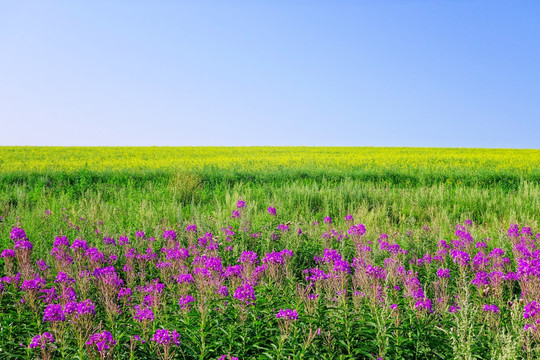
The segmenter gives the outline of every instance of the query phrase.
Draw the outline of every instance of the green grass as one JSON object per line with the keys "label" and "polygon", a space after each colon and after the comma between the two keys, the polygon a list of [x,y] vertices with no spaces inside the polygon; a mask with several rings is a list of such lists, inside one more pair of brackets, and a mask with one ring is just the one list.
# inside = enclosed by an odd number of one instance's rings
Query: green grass
{"label": "green grass", "polygon": [[[375,245],[382,232],[388,234],[390,243],[396,243],[409,252],[402,260],[405,268],[417,271],[428,297],[434,299],[435,268],[412,265],[409,261],[435,252],[438,239],[455,239],[455,225],[469,218],[474,222],[470,231],[476,242],[488,238],[489,250],[499,246],[512,255],[511,245],[506,234],[509,225],[515,223],[539,230],[540,182],[536,170],[524,173],[486,168],[408,172],[398,169],[344,169],[297,167],[251,171],[244,169],[208,167],[187,171],[154,169],[132,170],[110,170],[0,171],[0,245],[1,249],[14,247],[9,235],[13,226],[23,227],[34,246],[33,261],[40,258],[54,264],[50,251],[55,237],[63,233],[71,240],[82,238],[105,252],[102,237],[128,235],[132,240],[139,229],[160,240],[165,229],[176,229],[183,247],[187,246],[186,225],[194,222],[201,232],[212,232],[220,243],[220,254],[225,265],[235,264],[243,250],[256,251],[261,258],[267,252],[287,248],[294,252],[292,267],[296,283],[303,283],[302,270],[316,266],[313,256],[320,256],[325,248],[336,249],[349,261],[357,255],[352,242],[324,238],[322,234],[334,228],[346,232],[351,224],[344,221],[346,214],[354,215],[354,223],[363,223],[367,229],[365,240],[374,242],[374,263],[381,265],[387,255]],[[151,325],[178,329],[183,339],[177,358],[216,359],[228,350],[241,358],[302,358],[341,359],[372,359],[385,352],[388,358],[411,359],[444,359],[472,353],[479,358],[520,358],[534,351],[524,348],[523,306],[510,308],[505,304],[519,297],[519,285],[509,288],[498,302],[505,320],[494,330],[485,328],[489,325],[480,309],[487,302],[470,283],[473,273],[462,283],[457,278],[458,268],[449,257],[443,266],[453,269],[449,292],[468,299],[475,309],[465,309],[455,317],[447,312],[431,316],[418,316],[406,298],[395,298],[401,309],[402,322],[394,329],[395,319],[382,308],[352,305],[352,299],[339,305],[326,300],[313,316],[307,316],[299,299],[295,281],[280,287],[258,284],[257,302],[244,322],[232,306],[226,311],[213,313],[206,324],[201,311],[195,309],[185,316],[178,316],[177,298],[168,299],[168,311]],[[9,290],[0,302],[6,310],[0,313],[0,358],[25,359],[26,350],[17,344],[48,328],[40,322],[43,306],[35,316],[17,305],[21,291]],[[101,309],[96,316],[120,343],[114,358],[129,359],[129,336],[140,332],[129,311],[112,322]],[[281,340],[275,319],[276,308],[303,308],[294,334],[286,340]],[[320,327],[332,333],[332,337],[318,336],[307,353],[302,347],[309,331]],[[231,219],[231,213],[241,197],[248,204],[240,219]],[[69,358],[77,352],[71,339],[55,355]],[[273,240],[277,225],[290,222],[291,231]],[[236,233],[232,243],[225,242],[222,228],[231,225]],[[140,347],[134,352],[142,358],[156,356],[152,349]],[[270,216],[266,210],[270,206],[277,208],[277,217]],[[322,223],[325,215],[333,218],[332,226]],[[146,280],[160,276],[154,268]],[[53,284],[55,273],[49,275],[48,282]],[[229,244],[234,248],[230,252],[222,250]],[[101,297],[91,294],[94,301],[99,303]],[[254,232],[262,233],[260,238],[251,237]],[[156,249],[166,245],[157,240]],[[145,245],[138,244],[138,251],[144,251]],[[297,228],[302,228],[303,235],[297,236]],[[211,306],[224,306],[220,301]]]}
{"label": "green grass", "polygon": [[264,222],[266,207],[272,205],[278,209],[279,219],[290,220],[299,224],[320,221],[327,215],[341,220],[349,213],[373,231],[402,233],[427,225],[440,237],[451,235],[451,225],[469,218],[486,228],[486,236],[513,222],[534,227],[538,226],[538,210],[540,206],[540,185],[523,181],[514,191],[498,187],[488,188],[439,184],[430,186],[400,187],[378,182],[363,182],[351,179],[337,181],[293,180],[285,182],[268,184],[254,182],[222,183],[206,183],[196,176],[181,176],[173,179],[162,178],[158,181],[136,179],[118,183],[114,181],[67,183],[58,186],[42,185],[38,182],[32,183],[4,183],[0,198],[0,216],[5,217],[1,226],[2,242],[7,246],[9,239],[6,235],[11,225],[18,223],[36,237],[52,239],[60,230],[62,226],[51,228],[49,234],[33,233],[42,231],[41,219],[47,209],[51,210],[56,218],[66,213],[73,222],[82,217],[94,224],[98,221],[105,221],[111,233],[133,233],[140,228],[144,229],[163,223],[170,227],[181,228],[187,222],[205,223],[208,216],[212,216],[215,220],[214,228],[218,228],[230,221],[230,215],[238,198],[243,197],[252,207],[250,220],[254,227]]}

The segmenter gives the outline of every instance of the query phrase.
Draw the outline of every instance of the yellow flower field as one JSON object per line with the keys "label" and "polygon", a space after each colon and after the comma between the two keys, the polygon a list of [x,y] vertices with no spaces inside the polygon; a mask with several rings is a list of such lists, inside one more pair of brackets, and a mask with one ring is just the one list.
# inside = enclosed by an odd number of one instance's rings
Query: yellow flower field
{"label": "yellow flower field", "polygon": [[349,170],[413,172],[421,170],[430,172],[467,171],[510,172],[523,175],[540,170],[540,150],[437,148],[389,148],[367,147],[0,147],[0,172],[47,172],[56,171],[69,172],[85,169],[93,171],[146,170],[193,171],[210,168],[248,172],[268,171],[289,169],[304,170]]}

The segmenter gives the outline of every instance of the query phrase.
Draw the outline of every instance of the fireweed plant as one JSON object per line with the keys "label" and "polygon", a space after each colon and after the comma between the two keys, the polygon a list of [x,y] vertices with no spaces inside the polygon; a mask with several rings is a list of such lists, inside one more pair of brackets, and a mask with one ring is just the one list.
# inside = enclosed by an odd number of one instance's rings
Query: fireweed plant
{"label": "fireweed plant", "polygon": [[[8,359],[136,359],[140,358],[185,359],[494,359],[539,358],[540,332],[540,233],[530,227],[512,224],[495,234],[487,234],[471,220],[447,225],[449,235],[443,239],[435,237],[430,226],[422,225],[404,233],[388,233],[363,225],[357,215],[329,216],[306,220],[290,220],[285,217],[288,212],[271,204],[255,205],[240,197],[219,219],[193,221],[171,225],[160,223],[121,233],[108,232],[104,220],[91,223],[81,217],[75,224],[67,213],[59,216],[65,227],[53,238],[30,237],[19,222],[9,226],[9,245],[1,250],[0,302],[0,357]],[[54,213],[47,211],[42,216],[43,229],[55,222]],[[250,220],[255,211],[264,219],[255,225]],[[504,239],[495,243],[489,236]]]}

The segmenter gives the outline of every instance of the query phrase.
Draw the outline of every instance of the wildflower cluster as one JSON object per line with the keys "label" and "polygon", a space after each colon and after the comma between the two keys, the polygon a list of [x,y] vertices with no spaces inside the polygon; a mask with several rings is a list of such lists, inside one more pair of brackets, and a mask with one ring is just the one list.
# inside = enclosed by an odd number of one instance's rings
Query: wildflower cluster
{"label": "wildflower cluster", "polygon": [[[255,355],[238,344],[251,342],[250,335],[258,336],[259,345],[279,357],[284,347],[289,355],[309,354],[308,358],[322,358],[325,346],[342,355],[357,347],[372,358],[382,356],[408,358],[398,345],[413,349],[424,335],[414,331],[420,328],[437,341],[429,344],[448,357],[454,350],[446,335],[462,328],[464,316],[489,333],[483,335],[495,338],[501,334],[516,334],[514,341],[526,349],[539,343],[540,308],[540,237],[530,227],[513,224],[501,235],[507,241],[498,243],[479,234],[471,220],[448,228],[448,238],[430,239],[436,228],[421,224],[416,233],[427,241],[420,247],[403,240],[410,236],[393,232],[381,233],[360,223],[354,224],[352,215],[319,217],[316,221],[297,223],[286,219],[273,207],[261,211],[265,224],[250,223],[247,203],[241,199],[233,206],[240,216],[226,219],[226,224],[187,223],[108,235],[106,224],[99,224],[100,234],[89,232],[86,240],[79,230],[70,228],[74,236],[61,235],[35,246],[34,241],[21,226],[14,226],[9,233],[10,246],[1,251],[0,300],[10,323],[25,322],[33,337],[7,328],[27,350],[44,359],[62,356],[99,359],[156,357],[167,360],[180,357],[237,359],[238,353],[247,358]],[[304,231],[300,237],[294,230],[301,225]],[[429,357],[426,352],[417,357]]]}

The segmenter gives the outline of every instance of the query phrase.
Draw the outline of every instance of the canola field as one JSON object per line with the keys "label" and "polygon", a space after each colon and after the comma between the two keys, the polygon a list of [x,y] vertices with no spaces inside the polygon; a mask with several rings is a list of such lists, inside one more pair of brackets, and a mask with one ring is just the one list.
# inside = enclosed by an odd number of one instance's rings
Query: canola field
{"label": "canola field", "polygon": [[278,174],[285,176],[316,176],[321,174],[358,177],[365,175],[400,175],[406,178],[432,177],[439,180],[478,177],[495,180],[507,177],[538,180],[540,176],[540,150],[493,149],[407,148],[343,147],[75,147],[0,147],[0,173],[47,173],[56,172],[71,173],[83,170],[94,172],[116,172],[120,171],[141,172],[153,171],[162,172],[173,172],[247,174],[257,177]]}
{"label": "canola field", "polygon": [[540,359],[540,150],[390,148],[78,148],[0,147],[0,359],[313,359]]}

